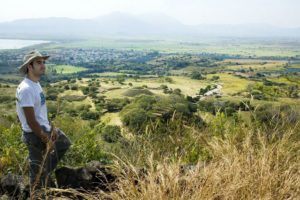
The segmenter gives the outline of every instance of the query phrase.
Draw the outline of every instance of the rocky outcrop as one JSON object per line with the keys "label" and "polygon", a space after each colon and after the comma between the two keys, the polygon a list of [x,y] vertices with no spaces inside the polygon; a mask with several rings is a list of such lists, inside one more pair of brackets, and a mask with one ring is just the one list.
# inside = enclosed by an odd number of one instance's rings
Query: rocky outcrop
{"label": "rocky outcrop", "polygon": [[89,190],[99,190],[107,191],[114,190],[115,188],[114,184],[117,178],[111,171],[108,167],[103,165],[97,161],[90,161],[86,166],[82,167],[67,167],[65,166],[60,168],[55,171],[57,182],[59,188],[69,188]]}
{"label": "rocky outcrop", "polygon": [[[92,161],[81,167],[69,167],[65,166],[60,168],[55,171],[56,178],[58,187],[63,189],[72,188],[77,190],[81,192],[86,192],[102,190],[103,191],[108,192],[116,189],[115,183],[118,178],[112,172],[110,168],[104,165],[97,161]],[[0,196],[5,194],[12,197],[8,199],[27,199],[30,194],[30,190],[29,179],[26,177],[18,175],[8,174],[1,179],[0,183]]]}
{"label": "rocky outcrop", "polygon": [[1,182],[0,189],[1,195],[4,194],[11,196],[9,197],[14,197],[17,199],[27,199],[29,196],[30,192],[29,179],[26,177],[18,175],[8,174],[1,179],[0,184]]}

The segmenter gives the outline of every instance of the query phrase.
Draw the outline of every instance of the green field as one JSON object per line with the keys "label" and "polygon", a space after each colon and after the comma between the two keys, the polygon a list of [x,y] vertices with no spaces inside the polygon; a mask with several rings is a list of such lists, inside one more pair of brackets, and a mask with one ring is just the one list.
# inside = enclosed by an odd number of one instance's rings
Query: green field
{"label": "green field", "polygon": [[216,74],[212,75],[209,75],[206,77],[210,79],[213,76],[219,76],[220,78],[219,82],[222,87],[223,88],[219,91],[226,95],[230,95],[234,93],[238,92],[242,90],[245,90],[249,84],[253,83],[255,82],[244,79],[239,78],[234,76],[230,74]]}
{"label": "green field", "polygon": [[0,79],[5,80],[13,80],[19,82],[23,80],[24,78],[25,77],[20,74],[0,74]]}
{"label": "green field", "polygon": [[45,50],[51,50],[59,48],[96,48],[117,49],[124,50],[147,51],[157,50],[161,53],[201,53],[220,54],[237,55],[255,57],[268,56],[300,57],[300,46],[298,40],[282,40],[260,39],[219,39],[198,39],[188,38],[184,40],[180,39],[159,39],[155,38],[151,39],[147,38],[112,38],[104,38],[85,40],[70,42],[54,43],[46,47]]}
{"label": "green field", "polygon": [[79,72],[84,71],[88,70],[87,69],[83,67],[79,67],[68,65],[57,65],[59,66],[55,66],[52,68],[56,69],[57,73],[66,74],[70,74]]}

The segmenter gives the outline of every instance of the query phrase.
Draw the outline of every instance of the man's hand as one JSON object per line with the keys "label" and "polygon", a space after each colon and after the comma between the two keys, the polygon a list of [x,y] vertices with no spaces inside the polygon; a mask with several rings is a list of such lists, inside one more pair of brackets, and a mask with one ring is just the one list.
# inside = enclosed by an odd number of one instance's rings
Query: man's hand
{"label": "man's hand", "polygon": [[52,124],[51,123],[52,134],[51,132],[52,140],[53,141],[55,142],[59,137],[58,131],[56,127]]}
{"label": "man's hand", "polygon": [[46,147],[48,151],[48,152],[52,152],[54,149],[55,148],[54,143],[52,140],[48,140],[47,144],[46,142]]}
{"label": "man's hand", "polygon": [[42,139],[42,140],[46,145],[46,147],[50,153],[53,149],[54,151],[54,141],[57,140],[59,135],[58,135],[55,127],[51,123],[52,130],[55,130],[53,131],[52,132],[52,138],[48,138],[47,134],[42,130],[40,126],[37,122],[35,118],[34,111],[33,107],[23,107],[24,113],[28,124],[34,133],[36,135]]}
{"label": "man's hand", "polygon": [[44,143],[46,144],[46,148],[48,152],[50,152],[54,150],[54,143],[49,137],[48,139],[47,135],[43,132],[40,134],[43,135],[41,138]]}

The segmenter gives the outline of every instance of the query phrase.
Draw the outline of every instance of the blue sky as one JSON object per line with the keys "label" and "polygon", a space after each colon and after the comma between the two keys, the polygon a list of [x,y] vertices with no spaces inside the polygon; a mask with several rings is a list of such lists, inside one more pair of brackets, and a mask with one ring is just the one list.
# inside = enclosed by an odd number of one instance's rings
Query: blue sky
{"label": "blue sky", "polygon": [[33,18],[56,17],[83,18],[93,18],[99,16],[108,14],[112,12],[123,12],[138,15],[148,13],[161,13],[175,18],[185,24],[195,25],[200,24],[234,24],[257,23],[264,23],[274,25],[280,27],[300,27],[300,0],[46,0],[1,0],[0,15],[0,22],[11,21],[16,19]]}

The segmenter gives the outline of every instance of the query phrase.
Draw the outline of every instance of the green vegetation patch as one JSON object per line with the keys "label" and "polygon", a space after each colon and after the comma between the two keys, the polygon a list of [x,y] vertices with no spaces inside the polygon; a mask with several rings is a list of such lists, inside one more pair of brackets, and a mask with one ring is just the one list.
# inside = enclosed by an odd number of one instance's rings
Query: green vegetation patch
{"label": "green vegetation patch", "polygon": [[70,74],[79,72],[84,71],[85,71],[88,69],[83,67],[79,67],[68,65],[59,65],[55,67],[57,73],[66,74]]}
{"label": "green vegetation patch", "polygon": [[284,62],[280,61],[275,61],[271,62],[267,62],[255,63],[250,63],[242,64],[238,62],[237,62],[234,64],[232,64],[227,67],[228,69],[237,70],[243,70],[254,71],[252,70],[259,71],[264,71],[262,72],[271,71],[278,71],[283,70],[284,64]]}
{"label": "green vegetation patch", "polygon": [[294,64],[296,65],[291,65],[292,68],[300,68],[300,64]]}
{"label": "green vegetation patch", "polygon": [[178,120],[179,119],[183,122],[190,123],[196,122],[194,123],[202,127],[202,119],[197,116],[193,115],[197,110],[197,106],[193,103],[189,102],[181,96],[177,95],[170,95],[167,97],[153,96],[145,95],[141,95],[133,99],[131,103],[125,106],[120,113],[121,120],[124,126],[125,126],[132,130],[137,131],[134,133],[140,133],[144,131],[150,121],[157,121],[161,127],[161,133],[165,133],[164,129],[167,122],[172,118],[174,120],[176,116]]}
{"label": "green vegetation patch", "polygon": [[71,95],[67,95],[62,97],[61,96],[61,100],[74,101],[81,101],[85,100],[87,96],[83,96]]}

